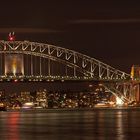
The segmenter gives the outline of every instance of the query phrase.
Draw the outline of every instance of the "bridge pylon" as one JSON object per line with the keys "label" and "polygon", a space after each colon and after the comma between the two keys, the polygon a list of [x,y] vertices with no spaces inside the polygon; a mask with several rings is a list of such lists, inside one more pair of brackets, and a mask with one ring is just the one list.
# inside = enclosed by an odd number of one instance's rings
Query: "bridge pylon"
{"label": "bridge pylon", "polygon": [[131,74],[129,79],[120,81],[117,81],[113,83],[107,83],[107,84],[105,83],[104,85],[107,91],[111,92],[116,98],[117,99],[121,100],[121,103],[125,104],[125,103],[129,105],[135,105],[133,104],[139,105],[140,103],[140,66],[138,65],[133,65],[131,69]]}

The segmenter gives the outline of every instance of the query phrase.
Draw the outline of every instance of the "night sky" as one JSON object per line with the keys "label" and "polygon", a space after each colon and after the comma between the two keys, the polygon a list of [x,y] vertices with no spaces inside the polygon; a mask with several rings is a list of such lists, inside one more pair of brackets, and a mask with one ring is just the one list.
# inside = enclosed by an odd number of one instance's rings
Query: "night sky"
{"label": "night sky", "polygon": [[130,69],[133,64],[140,64],[140,3],[132,1],[126,0],[122,1],[114,0],[106,0],[102,1],[98,0],[64,0],[66,1],[58,0],[57,1],[39,0],[22,1],[18,0],[17,2],[13,0],[14,1],[2,2],[0,4],[0,39],[3,40],[7,39],[8,32],[12,31],[16,31],[16,40],[25,40],[48,43],[67,48],[71,49],[90,56],[102,61],[116,68],[124,71],[130,74]]}

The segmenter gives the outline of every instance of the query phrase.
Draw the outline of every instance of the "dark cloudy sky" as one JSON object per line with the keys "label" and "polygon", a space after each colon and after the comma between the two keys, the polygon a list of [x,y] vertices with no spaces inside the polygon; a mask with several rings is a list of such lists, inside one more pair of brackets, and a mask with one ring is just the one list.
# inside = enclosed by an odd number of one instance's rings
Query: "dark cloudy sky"
{"label": "dark cloudy sky", "polygon": [[118,69],[128,72],[130,72],[130,67],[134,64],[140,64],[140,2],[136,2],[127,0],[102,0],[64,0],[66,1],[58,0],[54,1],[42,0],[30,0],[26,1],[18,0],[17,2],[13,0],[6,2],[1,2],[0,7],[0,39],[7,39],[7,35],[9,31],[15,31],[17,36],[17,40],[27,40],[48,43],[67,48],[72,49],[95,58],[100,60]]}

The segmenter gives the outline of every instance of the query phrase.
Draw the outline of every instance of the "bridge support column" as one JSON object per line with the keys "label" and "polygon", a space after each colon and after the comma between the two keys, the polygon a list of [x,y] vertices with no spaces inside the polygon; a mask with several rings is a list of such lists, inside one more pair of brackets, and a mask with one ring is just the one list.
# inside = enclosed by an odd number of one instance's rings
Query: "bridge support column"
{"label": "bridge support column", "polygon": [[0,54],[0,69],[1,67],[0,71],[0,75],[4,75],[2,73],[3,66],[2,59],[3,61],[2,56],[2,54]]}
{"label": "bridge support column", "polygon": [[22,55],[22,64],[21,66],[22,68],[21,67],[22,75],[24,75],[24,55]]}
{"label": "bridge support column", "polygon": [[[76,76],[76,68],[75,65],[73,70],[75,71],[73,71],[74,73],[73,72],[75,78]],[[74,52],[74,56],[73,63],[76,64],[76,56]]]}
{"label": "bridge support column", "polygon": [[74,65],[74,77],[76,77],[76,67]]}
{"label": "bridge support column", "polygon": [[32,59],[33,56],[31,54],[31,76],[33,76],[33,57]]}
{"label": "bridge support column", "polygon": [[68,76],[67,64],[65,67],[65,75]]}
{"label": "bridge support column", "polygon": [[42,60],[40,56],[40,76],[42,76]]}
{"label": "bridge support column", "polygon": [[50,59],[48,59],[48,76],[52,75],[51,74],[50,65]]}

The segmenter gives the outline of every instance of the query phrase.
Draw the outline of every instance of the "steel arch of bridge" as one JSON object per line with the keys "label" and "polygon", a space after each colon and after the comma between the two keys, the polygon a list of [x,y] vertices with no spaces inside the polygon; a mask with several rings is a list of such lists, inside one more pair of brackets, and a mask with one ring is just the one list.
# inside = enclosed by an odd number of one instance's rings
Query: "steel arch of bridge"
{"label": "steel arch of bridge", "polygon": [[86,55],[79,53],[75,51],[60,47],[52,45],[40,43],[25,41],[0,41],[0,53],[18,53],[32,55],[41,57],[46,58],[50,60],[57,61],[64,64],[68,67],[71,67],[73,70],[73,77],[76,79],[78,79],[76,72],[79,71],[83,74],[83,78],[86,79],[100,80],[105,80],[109,81],[114,80],[123,80],[128,78],[129,80],[130,76],[130,75],[126,73],[112,67],[94,58],[92,58]]}

